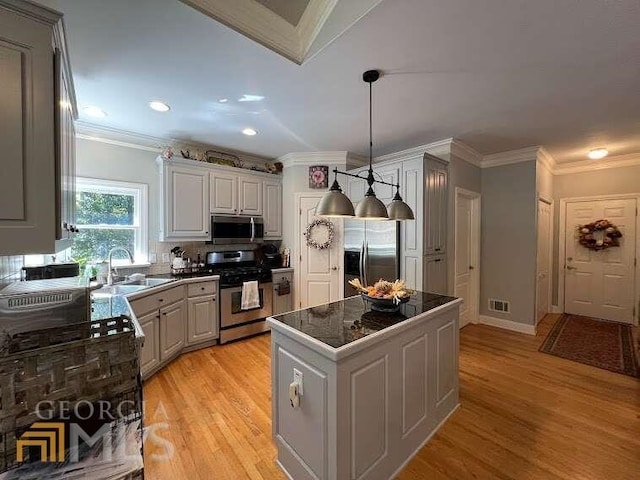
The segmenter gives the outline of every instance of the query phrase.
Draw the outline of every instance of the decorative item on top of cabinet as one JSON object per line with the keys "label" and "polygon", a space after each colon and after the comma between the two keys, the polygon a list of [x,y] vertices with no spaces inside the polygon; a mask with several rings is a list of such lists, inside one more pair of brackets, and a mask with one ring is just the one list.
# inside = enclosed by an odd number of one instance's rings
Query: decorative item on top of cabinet
{"label": "decorative item on top of cabinet", "polygon": [[[72,171],[61,172],[62,164],[56,170],[57,146],[66,155],[72,155],[75,149],[72,126],[76,110],[61,14],[26,1],[12,0],[11,2],[3,1],[0,11],[0,29],[2,36],[0,47],[0,83],[2,87],[0,94],[0,115],[5,120],[0,141],[0,149],[3,153],[2,170],[11,181],[5,182],[0,190],[0,236],[2,240],[2,255],[51,252],[56,250],[56,238],[63,236],[62,220],[58,236],[56,220],[66,216],[72,220],[72,212],[62,211],[70,205],[63,205],[62,197],[63,187],[57,189],[55,184],[61,180],[56,176],[64,173],[69,179],[75,175]],[[56,98],[56,82],[65,87],[65,105],[53,105]],[[68,108],[63,114],[65,130],[61,131],[55,120],[54,109]],[[56,49],[59,53],[59,62],[65,78],[56,79],[53,60]],[[72,169],[74,164],[69,158],[58,157],[68,169]],[[73,182],[66,181],[66,198],[74,187]]]}

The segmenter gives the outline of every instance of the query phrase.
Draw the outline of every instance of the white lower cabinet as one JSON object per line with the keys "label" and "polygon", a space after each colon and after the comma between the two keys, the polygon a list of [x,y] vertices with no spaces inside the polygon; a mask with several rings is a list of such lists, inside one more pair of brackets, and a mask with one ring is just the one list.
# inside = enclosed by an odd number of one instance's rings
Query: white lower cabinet
{"label": "white lower cabinet", "polygon": [[217,287],[217,283],[209,282],[202,282],[189,285],[188,291],[189,297],[187,301],[188,307],[187,338],[187,344],[192,345],[208,341],[214,340],[219,337],[218,318]]}
{"label": "white lower cabinet", "polygon": [[425,256],[424,280],[423,284],[424,286],[423,290],[430,293],[447,294],[447,268],[446,255]]}
{"label": "white lower cabinet", "polygon": [[181,351],[185,344],[185,312],[184,301],[179,301],[160,310],[160,360],[164,362],[176,356]]}
{"label": "white lower cabinet", "polygon": [[273,315],[277,315],[288,312],[293,311],[293,272],[288,272],[272,273],[273,293],[273,298],[272,305]]}
{"label": "white lower cabinet", "polygon": [[145,336],[144,344],[141,350],[140,361],[140,369],[143,376],[156,368],[160,363],[159,336],[159,312],[155,311],[142,316],[138,317],[138,321]]}

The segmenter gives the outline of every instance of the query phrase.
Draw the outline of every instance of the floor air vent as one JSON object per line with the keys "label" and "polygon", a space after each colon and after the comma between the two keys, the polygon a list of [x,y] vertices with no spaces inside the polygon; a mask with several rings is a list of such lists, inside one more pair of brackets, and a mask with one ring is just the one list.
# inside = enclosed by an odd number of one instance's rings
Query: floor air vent
{"label": "floor air vent", "polygon": [[506,301],[501,300],[489,299],[489,310],[492,311],[504,313],[509,313],[510,311],[510,303]]}

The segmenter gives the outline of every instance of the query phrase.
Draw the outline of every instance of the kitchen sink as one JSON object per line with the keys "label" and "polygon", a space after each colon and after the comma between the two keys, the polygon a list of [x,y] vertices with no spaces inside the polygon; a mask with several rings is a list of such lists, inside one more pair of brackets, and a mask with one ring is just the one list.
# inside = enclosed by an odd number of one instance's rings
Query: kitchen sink
{"label": "kitchen sink", "polygon": [[164,284],[175,280],[171,278],[146,278],[140,280],[132,281],[128,281],[122,284],[122,286],[133,286],[137,287],[142,286],[146,288],[148,287],[152,287]]}
{"label": "kitchen sink", "polygon": [[125,295],[142,290],[150,287],[147,285],[130,285],[119,285],[105,286],[91,293],[96,298],[102,297],[111,296]]}

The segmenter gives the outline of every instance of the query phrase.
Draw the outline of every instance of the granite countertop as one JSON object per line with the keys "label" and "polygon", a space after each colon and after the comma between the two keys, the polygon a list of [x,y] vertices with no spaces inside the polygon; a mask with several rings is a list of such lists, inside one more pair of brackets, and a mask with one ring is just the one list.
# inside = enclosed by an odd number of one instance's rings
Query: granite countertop
{"label": "granite countertop", "polygon": [[318,341],[335,349],[347,346],[366,336],[376,333],[457,300],[453,297],[423,292],[416,292],[407,303],[402,304],[397,313],[384,313],[371,310],[370,303],[365,301],[359,296],[350,297],[340,301],[319,306],[291,312],[271,317],[274,321],[279,322]]}

